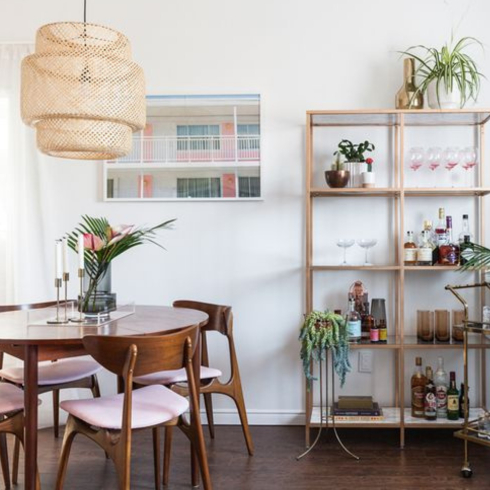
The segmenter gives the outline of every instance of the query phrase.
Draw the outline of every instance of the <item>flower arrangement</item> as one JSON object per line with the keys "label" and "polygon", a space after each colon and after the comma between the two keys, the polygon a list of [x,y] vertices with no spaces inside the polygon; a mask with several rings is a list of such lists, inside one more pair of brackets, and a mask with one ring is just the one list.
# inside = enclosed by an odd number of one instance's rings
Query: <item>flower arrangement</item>
{"label": "flower arrangement", "polygon": [[375,161],[371,158],[366,158],[365,162],[367,165],[367,170],[368,172],[372,172],[372,165],[374,162]]}
{"label": "flower arrangement", "polygon": [[301,343],[300,357],[303,363],[303,368],[307,381],[308,388],[314,378],[311,372],[311,362],[316,361],[325,360],[326,356],[326,350],[331,349],[334,363],[334,368],[340,379],[341,386],[344,385],[346,374],[352,369],[348,358],[349,350],[348,336],[345,318],[341,315],[332,312],[328,310],[324,312],[314,310],[306,316],[300,331],[299,339]]}
{"label": "flower arrangement", "polygon": [[338,146],[338,150],[334,152],[334,156],[340,154],[344,156],[347,162],[365,162],[366,160],[364,156],[364,152],[372,152],[375,148],[374,144],[371,143],[367,140],[358,144],[353,144],[350,140],[342,139]]}
{"label": "flower arrangement", "polygon": [[111,226],[106,218],[95,218],[85,215],[73,232],[68,234],[68,246],[77,253],[78,235],[83,234],[85,272],[89,279],[82,305],[82,311],[87,311],[89,301],[91,297],[95,297],[99,285],[113,259],[130,249],[145,243],[152,243],[163,249],[164,247],[154,240],[157,231],[169,226],[175,219],[169,220],[152,227],[137,227],[133,225],[125,225]]}

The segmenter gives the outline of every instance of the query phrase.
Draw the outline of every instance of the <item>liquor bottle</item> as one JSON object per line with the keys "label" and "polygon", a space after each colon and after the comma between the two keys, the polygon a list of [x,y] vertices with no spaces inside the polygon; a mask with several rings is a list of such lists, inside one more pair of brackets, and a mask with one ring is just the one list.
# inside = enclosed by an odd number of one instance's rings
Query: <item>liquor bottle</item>
{"label": "liquor bottle", "polygon": [[407,231],[407,240],[404,244],[404,265],[408,265],[408,266],[417,264],[417,246],[414,241],[414,235],[412,231]]}
{"label": "liquor bottle", "polygon": [[469,235],[465,235],[463,243],[461,243],[460,248],[460,264],[463,265],[468,261],[464,252],[467,249],[473,250],[474,248]]}
{"label": "liquor bottle", "polygon": [[422,266],[431,266],[433,262],[433,250],[434,248],[430,242],[430,235],[429,231],[424,229],[421,234],[419,246],[417,253],[417,265]]}
{"label": "liquor bottle", "polygon": [[373,324],[370,330],[370,342],[373,343],[378,343],[379,341],[379,330],[378,326],[374,320],[373,323]]}
{"label": "liquor bottle", "polygon": [[347,314],[347,330],[349,342],[359,342],[361,339],[361,318],[359,314],[355,309],[355,301],[353,298],[349,300],[349,310]]}
{"label": "liquor bottle", "polygon": [[[461,386],[459,400],[459,418],[464,418],[465,416],[465,394],[465,387],[464,383],[461,383]],[[469,412],[470,406],[470,402],[469,397],[466,396],[467,406],[468,414]],[[469,391],[469,388],[467,388],[467,391]]]}
{"label": "liquor bottle", "polygon": [[427,383],[427,379],[422,372],[422,361],[421,357],[416,357],[416,368],[414,373],[411,378],[411,413],[413,417],[423,418],[425,414],[424,413],[424,403],[425,387]]}
{"label": "liquor bottle", "polygon": [[[423,231],[428,231],[429,239],[429,243],[432,249],[432,265],[437,264],[438,260],[438,253],[437,240],[436,235],[433,229],[432,220],[424,220],[424,227]],[[419,238],[419,242],[421,245],[422,238],[422,232]]]}
{"label": "liquor bottle", "polygon": [[387,327],[385,319],[380,319],[379,322],[378,326],[379,334],[379,342],[382,343],[387,343]]}
{"label": "liquor bottle", "polygon": [[361,317],[361,337],[363,341],[370,341],[370,336],[371,329],[374,324],[374,317],[370,314],[369,309],[369,302],[365,302],[364,305],[363,315]]}
{"label": "liquor bottle", "polygon": [[424,415],[427,420],[436,420],[437,416],[437,406],[436,389],[433,380],[433,374],[431,366],[426,366],[426,373],[427,383],[425,388],[424,405]]}
{"label": "liquor bottle", "polygon": [[473,236],[470,231],[468,215],[464,213],[463,217],[462,226],[462,230],[460,234],[459,233],[458,241],[460,245],[464,242],[465,236],[469,236],[469,241],[473,243]]}
{"label": "liquor bottle", "polygon": [[447,229],[446,236],[446,243],[439,246],[439,265],[453,266],[459,264],[459,246],[453,242],[452,229],[452,217],[447,215],[446,222]]}
{"label": "liquor bottle", "polygon": [[446,233],[447,227],[447,223],[445,217],[445,212],[444,208],[439,208],[439,220],[437,225],[435,229],[436,241],[436,246],[439,247],[447,242],[447,238]]}
{"label": "liquor bottle", "polygon": [[450,383],[449,387],[447,391],[447,418],[450,420],[458,420],[459,416],[459,393],[456,387],[456,383],[455,372],[451,370],[450,375]]}
{"label": "liquor bottle", "polygon": [[444,370],[443,358],[438,356],[438,368],[435,374],[434,383],[436,388],[437,406],[437,418],[447,418],[447,399],[448,379],[447,374]]}

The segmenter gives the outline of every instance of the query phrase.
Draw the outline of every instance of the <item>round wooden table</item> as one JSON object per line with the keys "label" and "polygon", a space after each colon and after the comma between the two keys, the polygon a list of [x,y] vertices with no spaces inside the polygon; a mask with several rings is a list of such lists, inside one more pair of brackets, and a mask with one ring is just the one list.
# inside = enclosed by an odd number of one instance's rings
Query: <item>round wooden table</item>
{"label": "round wooden table", "polygon": [[[38,420],[38,361],[48,360],[85,355],[82,340],[84,336],[93,334],[115,336],[160,334],[173,330],[177,330],[197,324],[201,327],[208,322],[208,315],[203,312],[189,309],[160,306],[136,306],[135,313],[102,326],[84,326],[74,323],[70,325],[29,325],[28,316],[25,311],[0,313],[0,350],[16,357],[24,361],[25,448],[25,490],[36,490],[37,442]],[[194,358],[194,366],[198,374],[200,367],[200,358],[197,354]],[[196,348],[196,353],[200,353],[200,349]]]}

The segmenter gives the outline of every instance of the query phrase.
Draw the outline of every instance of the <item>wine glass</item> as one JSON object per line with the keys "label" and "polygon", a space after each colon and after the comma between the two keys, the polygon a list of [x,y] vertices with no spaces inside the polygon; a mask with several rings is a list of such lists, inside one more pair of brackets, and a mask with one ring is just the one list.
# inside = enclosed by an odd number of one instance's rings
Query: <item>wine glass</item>
{"label": "wine glass", "polygon": [[338,239],[336,243],[339,247],[343,248],[343,262],[339,265],[345,266],[349,265],[346,260],[346,249],[354,245],[355,241],[354,239]]}
{"label": "wine glass", "polygon": [[425,157],[425,153],[423,147],[411,147],[408,153],[409,168],[415,172],[423,165]]}
{"label": "wine glass", "polygon": [[472,169],[473,167],[477,165],[477,148],[473,147],[467,147],[461,152],[462,158],[462,166],[465,171],[465,186],[471,186],[471,183],[468,178],[468,171]]}
{"label": "wine glass", "polygon": [[375,239],[361,239],[357,241],[357,243],[360,247],[365,249],[365,261],[363,265],[366,266],[370,266],[374,264],[369,263],[368,258],[368,252],[369,248],[373,247],[377,244],[377,240]]}
{"label": "wine glass", "polygon": [[444,150],[442,158],[444,163],[445,168],[450,172],[458,165],[461,159],[461,153],[458,147],[448,147]]}
{"label": "wine glass", "polygon": [[440,166],[442,158],[442,149],[439,147],[429,147],[427,154],[427,161],[429,169],[432,171],[433,177],[433,187],[436,187],[436,183],[437,181],[436,177],[435,170]]}

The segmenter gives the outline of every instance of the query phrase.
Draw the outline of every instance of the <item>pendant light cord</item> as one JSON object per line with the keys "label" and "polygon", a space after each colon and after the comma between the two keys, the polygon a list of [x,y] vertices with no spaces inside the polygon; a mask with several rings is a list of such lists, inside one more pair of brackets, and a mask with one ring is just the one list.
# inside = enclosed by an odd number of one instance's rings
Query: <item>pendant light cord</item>
{"label": "pendant light cord", "polygon": [[84,0],[84,5],[83,18],[84,24],[86,24],[87,12],[87,0]]}

